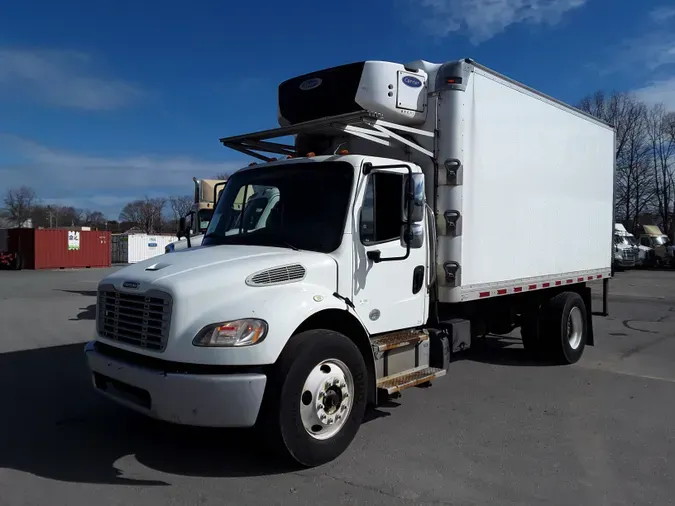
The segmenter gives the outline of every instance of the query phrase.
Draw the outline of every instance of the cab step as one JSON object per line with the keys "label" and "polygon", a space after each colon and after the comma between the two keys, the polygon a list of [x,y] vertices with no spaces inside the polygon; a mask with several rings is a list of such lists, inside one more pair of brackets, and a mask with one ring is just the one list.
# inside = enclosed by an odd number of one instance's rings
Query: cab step
{"label": "cab step", "polygon": [[406,371],[390,376],[385,377],[377,381],[377,388],[385,392],[389,395],[399,392],[403,390],[429,382],[446,374],[446,370],[444,369],[429,367],[423,367],[410,371]]}
{"label": "cab step", "polygon": [[407,331],[402,331],[385,334],[374,338],[371,341],[371,345],[376,355],[399,348],[408,347],[415,347],[423,341],[428,340],[429,336],[426,332],[418,330],[405,330]]}

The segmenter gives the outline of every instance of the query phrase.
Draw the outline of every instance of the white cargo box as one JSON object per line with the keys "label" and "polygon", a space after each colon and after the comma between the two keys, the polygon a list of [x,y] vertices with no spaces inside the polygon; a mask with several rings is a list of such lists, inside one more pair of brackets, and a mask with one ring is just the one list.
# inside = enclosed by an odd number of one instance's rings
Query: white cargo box
{"label": "white cargo box", "polygon": [[[613,232],[614,132],[611,127],[574,109],[480,66],[473,66],[464,92],[448,92],[440,104],[441,125],[450,125],[439,133],[440,163],[449,158],[458,158],[462,165],[455,185],[447,180],[447,172],[442,169],[437,208],[439,218],[439,273],[443,272],[445,262],[454,260],[460,264],[455,285],[445,284],[441,274],[440,300],[450,302],[511,293],[609,276],[611,269]],[[448,232],[443,214],[450,210],[459,211],[456,234]],[[455,117],[453,108],[460,109]]]}
{"label": "white cargo box", "polygon": [[160,255],[164,254],[166,245],[176,240],[175,235],[159,235],[137,234],[128,235],[124,234],[117,234],[112,236],[112,263],[136,263]]}

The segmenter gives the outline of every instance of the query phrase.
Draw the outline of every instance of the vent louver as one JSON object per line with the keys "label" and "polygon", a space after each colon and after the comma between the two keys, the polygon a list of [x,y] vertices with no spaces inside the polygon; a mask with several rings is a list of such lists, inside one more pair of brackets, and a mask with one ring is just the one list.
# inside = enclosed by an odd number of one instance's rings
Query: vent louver
{"label": "vent louver", "polygon": [[300,281],[306,276],[306,270],[302,265],[294,264],[268,269],[251,274],[246,280],[246,284],[250,286],[264,286],[275,285]]}

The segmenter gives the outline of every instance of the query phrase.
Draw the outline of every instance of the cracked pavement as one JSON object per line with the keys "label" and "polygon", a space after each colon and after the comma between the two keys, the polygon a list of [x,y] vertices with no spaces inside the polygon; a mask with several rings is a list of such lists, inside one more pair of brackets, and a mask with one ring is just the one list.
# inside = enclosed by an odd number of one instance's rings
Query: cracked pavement
{"label": "cracked pavement", "polygon": [[588,348],[581,362],[571,367],[542,366],[527,361],[517,338],[491,339],[481,342],[466,357],[453,363],[448,375],[428,389],[407,390],[401,398],[371,413],[349,450],[338,460],[315,470],[282,469],[248,431],[219,431],[170,426],[138,416],[93,395],[83,361],[82,344],[92,335],[96,284],[106,270],[45,272],[0,272],[0,389],[4,407],[0,412],[0,505],[184,505],[313,504],[403,505],[418,504],[458,505],[573,504],[670,504],[675,490],[671,476],[675,447],[672,436],[675,416],[675,272],[633,271],[619,273],[611,283],[610,318],[595,318],[596,347]]}

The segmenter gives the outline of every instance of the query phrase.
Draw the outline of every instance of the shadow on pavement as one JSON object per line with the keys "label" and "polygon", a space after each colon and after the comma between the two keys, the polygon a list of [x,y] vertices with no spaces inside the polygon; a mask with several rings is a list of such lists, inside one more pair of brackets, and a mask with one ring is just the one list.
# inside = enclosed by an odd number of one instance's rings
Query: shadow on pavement
{"label": "shadow on pavement", "polygon": [[97,291],[95,290],[74,290],[58,289],[57,291],[85,296],[90,297],[96,297],[97,295]]}
{"label": "shadow on pavement", "polygon": [[[0,468],[14,469],[46,478],[69,482],[132,485],[169,485],[156,477],[156,471],[180,475],[229,477],[280,474],[297,470],[274,465],[275,460],[257,440],[251,431],[203,429],[177,426],[155,421],[125,410],[98,396],[93,390],[84,360],[84,343],[72,345],[0,354],[0,395],[5,409],[0,410]],[[116,467],[116,461],[129,455],[133,472],[127,475]]]}
{"label": "shadow on pavement", "polygon": [[471,346],[464,354],[458,356],[458,360],[467,360],[475,362],[497,365],[516,366],[545,367],[551,367],[554,363],[533,357],[523,348],[521,339],[518,337],[489,335],[484,338],[472,339]]}
{"label": "shadow on pavement", "polygon": [[[70,321],[91,320],[96,320],[96,303],[94,303],[82,308],[79,308],[80,312],[74,317],[69,319]],[[71,290],[59,289],[58,291],[79,295],[87,297],[91,297],[95,298],[97,295],[97,291],[93,290]]]}

